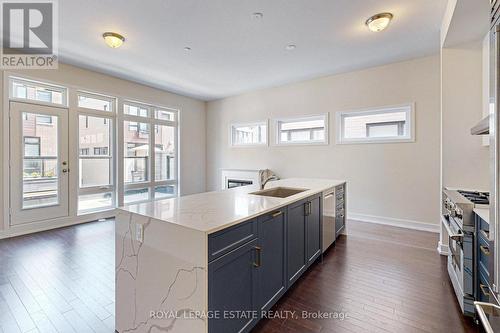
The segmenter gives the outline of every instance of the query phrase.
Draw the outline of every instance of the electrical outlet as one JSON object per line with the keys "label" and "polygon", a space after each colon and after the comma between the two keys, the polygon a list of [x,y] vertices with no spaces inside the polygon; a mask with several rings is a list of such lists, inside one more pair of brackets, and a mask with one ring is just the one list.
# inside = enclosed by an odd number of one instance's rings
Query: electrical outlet
{"label": "electrical outlet", "polygon": [[136,240],[142,243],[144,240],[144,228],[142,224],[136,224]]}

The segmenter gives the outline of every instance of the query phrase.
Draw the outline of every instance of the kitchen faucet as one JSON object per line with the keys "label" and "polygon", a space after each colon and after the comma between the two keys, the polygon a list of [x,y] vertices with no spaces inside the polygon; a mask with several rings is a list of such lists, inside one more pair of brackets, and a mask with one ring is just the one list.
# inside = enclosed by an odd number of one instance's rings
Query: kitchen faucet
{"label": "kitchen faucet", "polygon": [[272,175],[261,182],[260,189],[262,190],[264,189],[266,184],[271,180],[279,180],[279,177],[275,176],[277,175]]}

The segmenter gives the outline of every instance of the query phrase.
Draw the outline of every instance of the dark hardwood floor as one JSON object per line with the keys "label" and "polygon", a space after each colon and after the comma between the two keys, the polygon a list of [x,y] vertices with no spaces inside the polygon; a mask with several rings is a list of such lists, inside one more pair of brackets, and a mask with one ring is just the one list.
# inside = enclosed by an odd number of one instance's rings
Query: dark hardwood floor
{"label": "dark hardwood floor", "polygon": [[111,220],[104,222],[97,222],[49,231],[0,241],[0,332],[8,333],[23,332],[57,332],[61,333],[82,332],[114,332],[114,224]]}
{"label": "dark hardwood floor", "polygon": [[[325,255],[323,263],[318,262],[307,272],[272,310],[277,311],[295,311],[295,317],[267,319],[260,322],[253,332],[322,332],[474,332],[478,330],[471,320],[462,318],[447,275],[445,259],[436,253],[437,235],[429,233],[377,225],[354,222],[349,224],[349,237],[341,236],[333,247]],[[114,225],[113,221],[91,223],[0,241],[0,333],[29,332],[114,332]],[[347,316],[343,319],[301,318],[302,311],[313,313],[318,311]]]}
{"label": "dark hardwood floor", "polygon": [[439,256],[436,250],[439,235],[431,233],[351,221],[348,225],[348,236],[341,236],[325,254],[323,263],[316,263],[274,307],[275,311],[294,311],[344,313],[346,319],[303,319],[298,312],[298,319],[268,319],[260,322],[254,331],[259,333],[290,332],[304,333],[315,332],[327,333],[344,332],[480,332],[471,319],[467,319],[462,316],[447,274],[445,257]]}

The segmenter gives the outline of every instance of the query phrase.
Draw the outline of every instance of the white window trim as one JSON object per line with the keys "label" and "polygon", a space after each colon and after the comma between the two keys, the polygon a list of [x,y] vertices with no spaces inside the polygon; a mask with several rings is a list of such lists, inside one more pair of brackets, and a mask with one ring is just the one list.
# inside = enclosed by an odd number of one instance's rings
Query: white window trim
{"label": "white window trim", "polygon": [[[273,120],[274,124],[274,140],[275,138],[274,145],[277,146],[289,146],[312,145],[329,145],[329,113],[323,113],[325,114],[301,115],[303,116],[281,118],[277,118]],[[323,141],[303,141],[285,142],[281,142],[279,124],[280,122],[293,121],[304,121],[311,120],[311,118],[319,118],[324,117],[325,131],[325,137]]]}
{"label": "white window trim", "polygon": [[[358,109],[345,111],[336,111],[336,122],[335,126],[336,132],[336,144],[368,144],[391,143],[408,143],[415,142],[415,102],[403,104],[379,107]],[[397,109],[408,108],[407,112],[407,118],[410,123],[407,127],[407,132],[405,136],[372,138],[360,138],[352,139],[344,138],[344,115],[351,115],[380,114],[389,112],[393,109]]]}
{"label": "white window trim", "polygon": [[[3,109],[8,110],[11,101],[37,105],[45,105],[69,110],[69,141],[70,145],[69,156],[69,162],[72,169],[70,174],[69,213],[67,217],[63,217],[53,220],[54,225],[65,225],[91,221],[102,218],[114,217],[115,207],[123,206],[124,183],[122,170],[123,148],[120,138],[122,134],[123,120],[123,101],[145,105],[164,110],[175,112],[177,117],[173,122],[154,118],[154,112],[151,116],[157,124],[176,126],[176,180],[154,181],[150,186],[153,192],[155,186],[168,185],[175,185],[174,197],[178,197],[182,191],[180,161],[180,153],[181,145],[179,141],[182,128],[180,124],[182,115],[180,106],[175,105],[165,106],[161,102],[141,101],[130,95],[124,96],[118,93],[104,89],[94,92],[87,87],[76,85],[62,81],[55,81],[42,77],[18,73],[5,70],[2,77],[4,98]],[[115,173],[113,180],[114,201],[113,207],[100,209],[96,212],[90,211],[78,211],[78,199],[79,193],[86,194],[108,192],[108,188],[97,189],[93,188],[79,188],[79,171],[78,167],[79,153],[78,134],[74,136],[70,133],[78,133],[78,116],[81,112],[91,116],[97,116],[113,119],[113,140],[114,150],[113,161]],[[58,104],[28,99],[12,98],[12,89],[11,80],[25,81],[53,88],[64,89],[63,104]],[[82,108],[78,107],[77,97],[79,93],[87,93],[115,99],[114,112]],[[5,195],[3,202],[6,208],[3,215],[4,223],[4,233],[17,232],[17,228],[10,226],[9,206],[10,208],[9,196]],[[10,131],[8,118],[10,112],[4,112],[3,119],[3,148],[5,152],[9,152],[9,141]],[[4,159],[3,163],[4,169],[3,175],[4,193],[10,193],[8,159]],[[150,118],[136,117],[138,122],[149,122]],[[151,194],[148,201],[154,200]],[[46,230],[42,226],[41,230]]]}
{"label": "white window trim", "polygon": [[[78,125],[76,126],[77,132],[77,138],[78,146],[76,170],[78,178],[78,196],[83,195],[98,194],[112,192],[112,202],[111,206],[94,209],[77,209],[77,215],[84,215],[90,213],[104,211],[114,209],[117,203],[116,192],[116,172],[115,168],[116,162],[116,117],[108,111],[98,111],[93,109],[77,108],[77,119]],[[79,117],[82,116],[87,116],[108,119],[110,123],[110,139],[109,156],[80,156],[80,144]],[[110,159],[110,184],[97,186],[81,186],[80,181],[80,159]]]}
{"label": "white window trim", "polygon": [[[175,187],[175,192],[170,198],[179,197],[180,183],[179,137],[180,133],[179,118],[180,114],[179,110],[160,105],[156,105],[125,99],[120,99],[118,105],[119,138],[123,139],[123,127],[125,121],[129,121],[148,124],[150,129],[149,138],[149,156],[150,160],[148,168],[149,179],[143,182],[127,183],[124,180],[124,176],[123,172],[124,166],[124,143],[122,139],[117,146],[118,152],[119,166],[118,175],[119,175],[118,202],[119,206],[136,204],[144,202],[168,199],[165,197],[159,198],[155,198],[155,186],[172,185]],[[175,127],[175,144],[176,150],[175,154],[176,164],[174,179],[164,180],[155,180],[155,159],[153,150],[155,146],[154,129],[154,125],[161,125]],[[124,200],[126,190],[148,188],[148,199],[125,204]],[[149,112],[147,117],[124,114],[124,108],[125,104],[146,108]],[[175,120],[173,121],[159,119],[155,118],[155,109],[164,110],[175,113]]]}
{"label": "white window trim", "polygon": [[[231,123],[229,127],[229,144],[231,148],[235,148],[256,147],[265,147],[269,145],[269,123],[268,119],[262,121],[244,122],[239,122]],[[235,127],[252,126],[257,126],[259,125],[265,125],[266,127],[266,141],[262,143],[239,144],[234,142],[233,132],[233,128]]]}
{"label": "white window trim", "polygon": [[[69,104],[68,87],[45,82],[41,82],[36,80],[6,74],[8,81],[8,100],[16,102],[31,103],[31,104],[44,105],[63,108],[68,108]],[[59,91],[62,93],[62,97],[63,103],[61,104],[54,103],[25,98],[19,98],[13,96],[13,82],[17,82],[30,84]]]}
{"label": "white window trim", "polygon": [[[116,114],[117,105],[117,101],[116,97],[109,96],[93,92],[78,90],[76,96],[77,100],[76,101],[76,107],[78,112],[92,113],[101,115],[104,114]],[[102,100],[107,101],[111,103],[111,110],[107,111],[96,109],[82,107],[78,105],[78,96],[83,96]]]}

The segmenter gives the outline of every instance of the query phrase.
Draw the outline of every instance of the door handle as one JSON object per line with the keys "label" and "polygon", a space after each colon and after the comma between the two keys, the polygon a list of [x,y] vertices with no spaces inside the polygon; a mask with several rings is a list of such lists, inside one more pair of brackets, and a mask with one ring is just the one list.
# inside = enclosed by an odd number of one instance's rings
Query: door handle
{"label": "door handle", "polygon": [[62,169],[62,172],[65,173],[69,172],[69,169]]}
{"label": "door handle", "polygon": [[261,252],[262,248],[258,246],[254,246],[255,251],[256,249],[257,257],[257,261],[253,263],[253,266],[257,268],[261,266]]}

